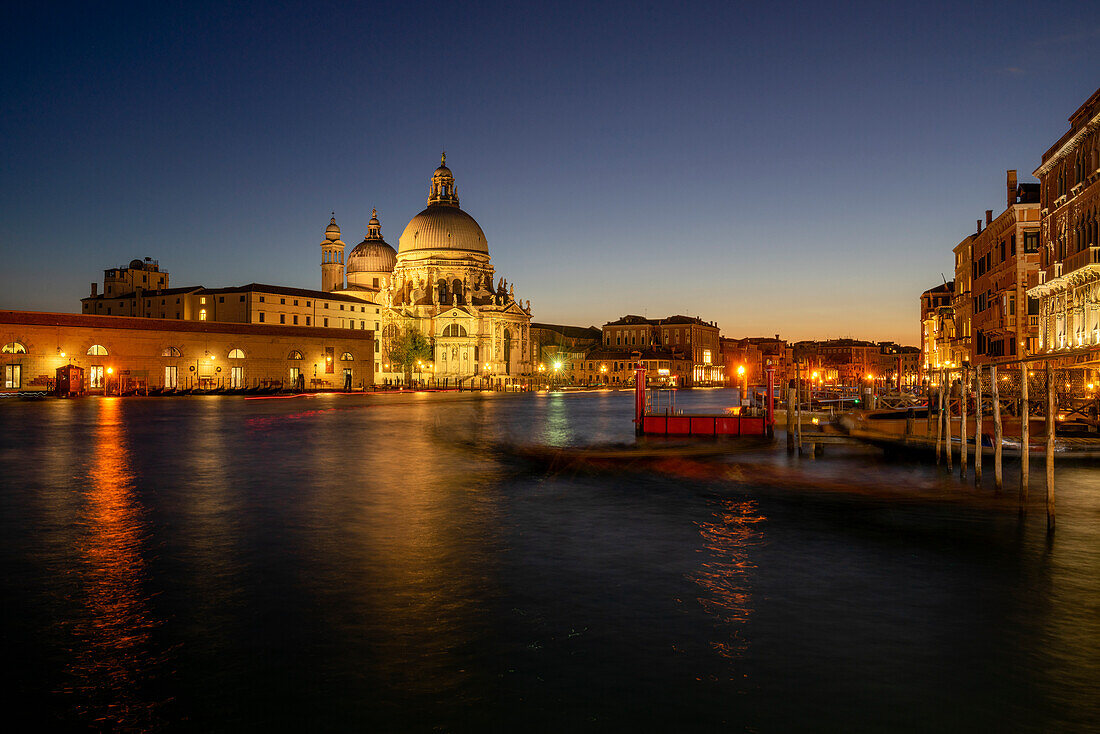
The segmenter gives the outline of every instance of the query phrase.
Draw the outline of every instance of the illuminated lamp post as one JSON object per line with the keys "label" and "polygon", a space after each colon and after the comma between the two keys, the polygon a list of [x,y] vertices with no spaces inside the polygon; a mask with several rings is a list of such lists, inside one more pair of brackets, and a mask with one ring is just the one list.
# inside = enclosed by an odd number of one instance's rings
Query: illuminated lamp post
{"label": "illuminated lamp post", "polygon": [[601,379],[601,384],[606,386],[606,377],[608,370],[606,363],[601,363],[600,367]]}
{"label": "illuminated lamp post", "polygon": [[113,373],[113,367],[108,366],[106,370],[107,377],[105,378],[104,385],[104,397],[109,396],[110,377]]}
{"label": "illuminated lamp post", "polygon": [[741,382],[741,405],[745,405],[747,397],[747,379],[745,366],[743,364],[738,366],[737,373]]}
{"label": "illuminated lamp post", "polygon": [[556,385],[562,365],[560,361],[555,360],[553,363],[553,378],[552,382]]}
{"label": "illuminated lamp post", "polygon": [[489,373],[490,368],[490,364],[486,362],[483,366],[483,390],[491,385],[491,376]]}

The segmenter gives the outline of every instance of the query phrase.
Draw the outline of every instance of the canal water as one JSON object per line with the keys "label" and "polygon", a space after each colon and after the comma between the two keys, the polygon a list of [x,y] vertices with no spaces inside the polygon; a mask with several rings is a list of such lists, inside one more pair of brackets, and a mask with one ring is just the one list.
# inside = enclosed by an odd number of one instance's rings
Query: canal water
{"label": "canal water", "polygon": [[[7,713],[39,730],[70,727],[121,730],[601,730],[626,728],[673,731],[1086,731],[1100,723],[1100,468],[1058,467],[1058,532],[1049,540],[1038,503],[1021,522],[1012,495],[997,498],[927,464],[895,462],[867,449],[831,447],[822,458],[791,459],[780,450],[738,449],[720,460],[672,459],[617,471],[550,468],[517,460],[501,444],[576,446],[633,441],[631,392],[534,395],[396,395],[247,400],[239,398],[95,399],[0,403],[0,618],[14,704]],[[680,408],[722,408],[731,396],[719,390],[680,393]],[[1042,500],[1041,465],[1032,478],[1033,500]],[[1018,464],[1007,464],[1008,489],[1015,490]]]}

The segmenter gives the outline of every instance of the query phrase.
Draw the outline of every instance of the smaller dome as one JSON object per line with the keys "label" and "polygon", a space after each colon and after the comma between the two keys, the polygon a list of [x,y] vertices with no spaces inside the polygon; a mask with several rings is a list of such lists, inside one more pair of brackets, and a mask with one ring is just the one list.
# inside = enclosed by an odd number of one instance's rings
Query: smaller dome
{"label": "smaller dome", "polygon": [[129,269],[143,269],[144,265],[141,259],[133,259],[129,264]]}
{"label": "smaller dome", "polygon": [[453,175],[450,169],[444,165],[442,165],[433,171],[433,177],[448,177],[453,178]]}
{"label": "smaller dome", "polygon": [[346,272],[350,276],[356,273],[391,273],[395,267],[397,256],[393,247],[381,240],[364,240],[354,247],[347,257],[346,262]]}
{"label": "smaller dome", "polygon": [[388,273],[392,272],[396,263],[396,250],[382,239],[380,222],[377,216],[377,210],[372,208],[372,216],[368,225],[368,231],[362,242],[355,246],[348,256],[346,262],[346,271],[349,276],[349,284],[363,285],[356,282],[355,273]]}

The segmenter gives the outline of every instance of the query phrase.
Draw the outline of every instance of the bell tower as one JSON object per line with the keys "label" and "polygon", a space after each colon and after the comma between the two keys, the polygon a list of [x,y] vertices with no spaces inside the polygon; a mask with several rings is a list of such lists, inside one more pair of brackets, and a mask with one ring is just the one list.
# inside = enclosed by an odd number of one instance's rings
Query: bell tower
{"label": "bell tower", "polygon": [[325,231],[325,239],[320,245],[322,252],[321,274],[322,282],[321,290],[329,292],[344,288],[344,252],[345,244],[340,238],[340,229],[336,222],[333,211],[331,221]]}

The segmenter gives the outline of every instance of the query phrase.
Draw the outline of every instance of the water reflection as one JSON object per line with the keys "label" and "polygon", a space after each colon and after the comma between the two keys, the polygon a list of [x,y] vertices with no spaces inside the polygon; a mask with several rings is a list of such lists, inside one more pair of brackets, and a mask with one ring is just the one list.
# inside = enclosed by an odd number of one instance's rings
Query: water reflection
{"label": "water reflection", "polygon": [[148,532],[141,507],[134,495],[134,481],[121,420],[119,399],[103,399],[92,449],[94,457],[89,472],[90,486],[81,519],[79,583],[83,595],[80,612],[72,624],[74,642],[68,669],[72,681],[70,693],[76,696],[76,709],[81,719],[98,728],[125,730],[150,730],[163,724],[158,715],[159,704],[146,695],[161,661],[152,651],[152,633],[159,623],[153,615],[148,595],[143,590],[147,566],[141,552]]}
{"label": "water reflection", "polygon": [[714,629],[729,631],[730,639],[711,641],[711,646],[723,656],[732,658],[739,657],[747,650],[748,644],[744,629],[752,614],[752,573],[756,566],[752,558],[752,550],[762,542],[763,532],[759,524],[765,520],[754,500],[723,498],[718,511],[711,522],[696,523],[704,542],[703,551],[709,557],[692,576],[692,580],[703,590],[698,600],[704,611],[717,619],[720,624]]}

